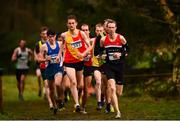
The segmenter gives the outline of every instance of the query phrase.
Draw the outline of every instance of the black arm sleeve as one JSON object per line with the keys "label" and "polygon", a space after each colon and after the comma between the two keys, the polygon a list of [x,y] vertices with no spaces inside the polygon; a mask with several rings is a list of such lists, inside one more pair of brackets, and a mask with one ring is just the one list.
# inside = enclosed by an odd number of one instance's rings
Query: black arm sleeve
{"label": "black arm sleeve", "polygon": [[101,47],[100,45],[101,35],[98,35],[96,38],[95,42],[94,53],[95,56],[102,54],[103,50],[104,52],[104,47]]}
{"label": "black arm sleeve", "polygon": [[129,53],[129,47],[127,43],[124,45],[122,45],[122,52],[123,56],[124,56]]}

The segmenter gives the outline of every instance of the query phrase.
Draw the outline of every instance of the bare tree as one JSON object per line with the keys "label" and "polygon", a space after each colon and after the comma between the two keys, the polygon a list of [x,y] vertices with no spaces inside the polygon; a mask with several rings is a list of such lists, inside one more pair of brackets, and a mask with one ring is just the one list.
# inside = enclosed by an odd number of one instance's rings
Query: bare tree
{"label": "bare tree", "polygon": [[178,25],[180,22],[180,18],[179,16],[175,16],[175,15],[168,5],[167,0],[159,0],[156,2],[158,2],[162,11],[164,15],[164,19],[169,25],[169,27],[173,35],[174,36],[172,41],[173,41],[172,47],[174,55],[173,70],[173,77],[172,77],[174,82],[178,85],[177,86],[179,89],[180,91],[180,75],[179,77],[180,73],[180,56],[179,58],[180,54],[179,52],[180,46],[179,42],[180,40],[180,32],[179,25]]}

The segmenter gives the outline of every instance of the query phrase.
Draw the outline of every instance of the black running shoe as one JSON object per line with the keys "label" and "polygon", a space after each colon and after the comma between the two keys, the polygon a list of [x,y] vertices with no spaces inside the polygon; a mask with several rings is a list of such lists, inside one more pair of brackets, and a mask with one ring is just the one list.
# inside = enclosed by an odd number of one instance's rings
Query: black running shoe
{"label": "black running shoe", "polygon": [[50,110],[53,110],[54,109],[52,103],[49,107]]}
{"label": "black running shoe", "polygon": [[49,107],[50,111],[51,110],[55,109],[53,107]]}
{"label": "black running shoe", "polygon": [[106,104],[106,106],[105,113],[109,113],[110,111],[110,103]]}
{"label": "black running shoe", "polygon": [[102,106],[101,102],[98,102],[97,105],[97,109],[99,112],[102,108]]}
{"label": "black running shoe", "polygon": [[103,99],[101,102],[101,103],[102,108],[105,104],[105,101]]}
{"label": "black running shoe", "polygon": [[58,108],[54,108],[53,112],[54,110],[54,115],[56,115],[58,110]]}
{"label": "black running shoe", "polygon": [[58,104],[58,108],[61,109],[65,107],[64,102],[59,102]]}
{"label": "black running shoe", "polygon": [[75,111],[78,112],[80,112],[81,111],[80,106],[81,105],[76,105]]}
{"label": "black running shoe", "polygon": [[58,104],[58,107],[59,111],[63,111],[65,108],[64,102],[62,102]]}

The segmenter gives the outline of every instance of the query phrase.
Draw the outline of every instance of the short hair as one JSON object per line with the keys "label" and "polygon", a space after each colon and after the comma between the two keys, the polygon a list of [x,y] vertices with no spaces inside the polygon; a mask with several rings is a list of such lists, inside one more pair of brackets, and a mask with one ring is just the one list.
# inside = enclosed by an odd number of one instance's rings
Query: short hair
{"label": "short hair", "polygon": [[99,23],[94,26],[96,27],[103,27],[103,24],[101,23]]}
{"label": "short hair", "polygon": [[89,30],[89,25],[85,23],[81,25],[81,30],[83,26],[87,26]]}
{"label": "short hair", "polygon": [[112,20],[113,19],[108,19],[110,18],[104,20],[104,27],[107,27],[108,22]]}
{"label": "short hair", "polygon": [[47,26],[43,26],[40,28],[40,32],[47,31],[48,29],[48,27]]}
{"label": "short hair", "polygon": [[108,19],[110,18],[106,19],[105,18],[104,23],[110,21],[112,21],[112,19]]}
{"label": "short hair", "polygon": [[26,43],[26,40],[22,39],[21,40],[20,38],[19,43],[23,41],[24,42]]}
{"label": "short hair", "polygon": [[77,22],[77,17],[74,15],[70,15],[66,18],[68,19],[66,20],[73,19]]}
{"label": "short hair", "polygon": [[89,28],[89,25],[85,23],[84,22],[81,26],[81,27],[84,26],[88,26]]}
{"label": "short hair", "polygon": [[56,35],[56,32],[54,30],[50,29],[47,31],[47,36],[52,35]]}
{"label": "short hair", "polygon": [[116,27],[117,25],[117,24],[115,20],[111,20],[107,21],[107,27],[109,23],[114,23]]}

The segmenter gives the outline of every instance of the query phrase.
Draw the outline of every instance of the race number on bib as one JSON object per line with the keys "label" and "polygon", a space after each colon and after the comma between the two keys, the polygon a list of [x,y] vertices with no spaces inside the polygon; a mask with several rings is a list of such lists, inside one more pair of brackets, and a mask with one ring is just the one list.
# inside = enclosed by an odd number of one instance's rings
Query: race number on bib
{"label": "race number on bib", "polygon": [[114,58],[113,54],[114,56],[114,53],[108,53],[109,60],[117,60],[117,58]]}
{"label": "race number on bib", "polygon": [[50,63],[52,64],[56,63],[56,56],[52,56],[54,57],[51,57]]}
{"label": "race number on bib", "polygon": [[79,41],[72,42],[71,45],[73,48],[78,48],[82,47],[82,45],[81,40],[77,40]]}

